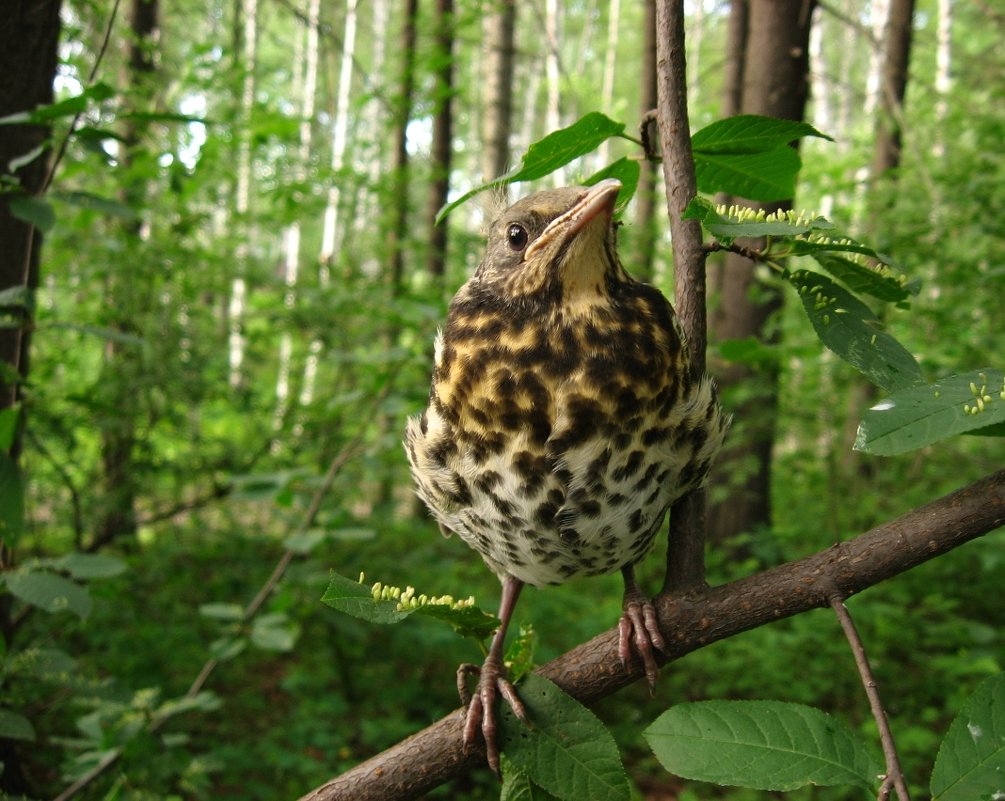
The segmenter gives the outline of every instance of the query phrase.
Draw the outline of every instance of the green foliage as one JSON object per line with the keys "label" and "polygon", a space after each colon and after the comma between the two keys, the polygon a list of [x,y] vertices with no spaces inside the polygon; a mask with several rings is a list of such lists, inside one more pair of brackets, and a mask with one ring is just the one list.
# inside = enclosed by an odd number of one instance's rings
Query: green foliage
{"label": "green foliage", "polygon": [[448,623],[458,634],[481,640],[490,635],[499,625],[498,619],[475,606],[473,597],[458,602],[451,596],[430,597],[424,594],[416,595],[414,587],[408,586],[403,592],[399,587],[386,586],[378,582],[371,587],[364,586],[361,574],[359,582],[332,572],[329,585],[321,601],[340,611],[370,622],[382,624],[398,623],[415,613]]}
{"label": "green foliage", "polygon": [[577,801],[581,799],[609,799],[613,801],[628,801],[631,793],[614,739],[596,716],[549,681],[535,674],[527,674],[519,689],[531,722],[530,730],[515,717],[508,705],[503,709],[500,720],[500,746],[507,759],[504,770],[504,797],[536,798],[532,791],[527,795],[527,781],[563,801]]}
{"label": "green foliage", "polygon": [[1000,674],[985,681],[968,700],[952,724],[939,750],[931,778],[932,801],[968,801],[972,799],[993,799],[1001,795],[1005,786],[1005,674]]}
{"label": "green foliage", "polygon": [[855,443],[855,449],[884,456],[894,455],[917,449],[950,436],[971,432],[980,433],[980,429],[1005,423],[1005,372],[988,368],[946,378],[929,385],[911,386],[891,394],[866,412],[859,427]]}
{"label": "green foliage", "polygon": [[768,790],[787,791],[810,784],[821,786],[854,784],[874,795],[880,768],[870,751],[852,731],[835,718],[811,707],[775,701],[709,701],[675,706],[655,720],[643,733],[662,765],[672,773],[696,780]]}

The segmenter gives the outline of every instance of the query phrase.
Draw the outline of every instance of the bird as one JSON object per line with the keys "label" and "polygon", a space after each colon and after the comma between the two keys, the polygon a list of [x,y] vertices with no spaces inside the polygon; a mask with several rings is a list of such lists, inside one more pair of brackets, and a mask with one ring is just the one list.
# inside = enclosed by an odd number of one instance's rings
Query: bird
{"label": "bird", "polygon": [[[496,703],[500,694],[520,720],[527,724],[527,711],[507,675],[503,659],[506,631],[522,587],[556,585],[571,579],[622,571],[625,587],[617,653],[626,670],[635,648],[652,688],[658,673],[655,651],[665,648],[653,604],[635,581],[634,566],[648,553],[672,503],[704,482],[729,425],[709,376],[692,376],[688,348],[672,306],[657,288],[633,279],[621,264],[616,247],[615,205],[622,183],[610,178],[591,185],[541,190],[517,201],[489,224],[485,254],[471,278],[456,292],[434,344],[434,366],[427,408],[406,422],[405,449],[416,491],[445,535],[456,534],[479,554],[502,583],[499,621],[483,664],[458,668],[458,687],[466,707],[463,743],[466,752],[482,732],[489,767],[499,774]],[[472,672],[478,676],[475,692],[468,693],[465,680]]]}

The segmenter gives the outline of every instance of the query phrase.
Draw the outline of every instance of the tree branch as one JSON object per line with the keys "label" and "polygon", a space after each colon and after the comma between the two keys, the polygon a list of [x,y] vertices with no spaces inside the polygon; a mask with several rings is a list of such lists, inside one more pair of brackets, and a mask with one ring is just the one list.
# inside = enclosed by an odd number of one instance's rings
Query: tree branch
{"label": "tree branch", "polygon": [[[658,0],[656,12],[657,66],[657,116],[674,265],[674,286],[675,306],[690,353],[690,371],[695,382],[705,374],[707,344],[705,258],[699,221],[683,219],[683,212],[697,193],[697,188],[688,117],[684,25],[684,0]],[[704,584],[705,490],[694,490],[678,500],[671,509],[664,592],[686,590]]]}
{"label": "tree branch", "polygon": [[891,786],[896,789],[899,801],[911,801],[892,733],[866,652],[853,620],[844,603],[844,598],[836,593],[830,598],[830,605],[837,617],[851,648],[879,733],[886,764],[886,776],[884,780],[884,787]]}
{"label": "tree branch", "polygon": [[[844,598],[934,558],[1005,524],[1005,469],[877,527],[864,534],[804,558],[725,585],[675,597],[662,595],[655,601],[667,647],[662,662],[672,661],[704,646],[779,619],[826,606],[836,592]],[[461,746],[462,710],[458,708],[437,722],[305,795],[302,801],[393,801],[413,798],[484,762],[484,754],[473,746],[466,755]],[[537,670],[580,701],[588,703],[611,694],[642,676],[641,665],[626,673],[617,657],[617,629],[610,629]]]}

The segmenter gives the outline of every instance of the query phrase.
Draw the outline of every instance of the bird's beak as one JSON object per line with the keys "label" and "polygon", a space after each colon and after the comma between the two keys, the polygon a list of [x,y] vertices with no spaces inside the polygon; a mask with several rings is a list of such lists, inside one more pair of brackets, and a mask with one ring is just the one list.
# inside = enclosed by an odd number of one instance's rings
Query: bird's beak
{"label": "bird's beak", "polygon": [[559,247],[568,242],[599,215],[604,215],[607,225],[613,215],[616,198],[623,185],[619,180],[611,178],[602,181],[590,187],[584,188],[581,196],[571,208],[552,221],[526,251],[523,258],[530,259],[537,252]]}

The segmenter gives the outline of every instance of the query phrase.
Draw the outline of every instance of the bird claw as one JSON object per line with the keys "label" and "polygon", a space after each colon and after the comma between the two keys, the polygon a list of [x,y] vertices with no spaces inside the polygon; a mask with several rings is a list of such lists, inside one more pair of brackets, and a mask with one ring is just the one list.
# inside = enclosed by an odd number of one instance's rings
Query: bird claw
{"label": "bird claw", "polygon": [[628,669],[632,654],[632,644],[642,660],[650,693],[654,693],[659,670],[653,649],[664,651],[665,642],[659,628],[655,608],[651,601],[638,593],[626,593],[622,614],[618,626],[619,639],[618,646],[618,655],[623,666]]}
{"label": "bird claw", "polygon": [[[496,697],[500,694],[509,705],[516,717],[525,725],[529,725],[529,719],[525,707],[505,673],[505,669],[499,660],[489,657],[481,667],[470,664],[462,664],[457,670],[457,684],[462,703],[467,707],[463,732],[463,748],[466,753],[475,741],[480,729],[485,745],[488,765],[496,775],[501,775],[497,737]],[[479,678],[473,695],[468,691],[466,680],[469,674],[477,674]]]}

